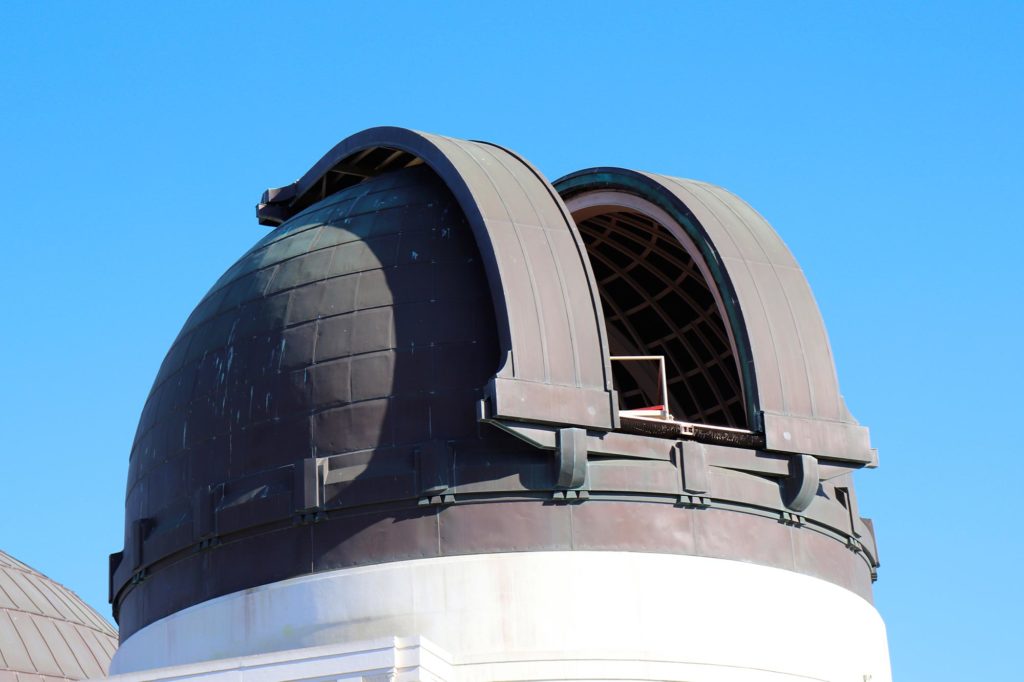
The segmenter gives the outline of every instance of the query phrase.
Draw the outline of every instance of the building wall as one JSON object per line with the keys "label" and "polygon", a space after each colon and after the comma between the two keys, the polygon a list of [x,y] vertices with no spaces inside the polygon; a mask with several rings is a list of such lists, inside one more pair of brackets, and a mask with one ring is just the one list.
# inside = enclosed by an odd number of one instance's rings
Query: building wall
{"label": "building wall", "polygon": [[[138,671],[206,662],[208,671],[224,666],[223,659],[290,651],[300,659],[305,648],[420,636],[433,643],[452,666],[447,680],[623,679],[708,680],[818,680],[883,682],[890,679],[885,628],[876,610],[862,598],[831,583],[793,572],[729,560],[647,553],[570,551],[507,553],[406,561],[305,576],[232,594],[190,608],[151,624],[124,641],[113,662],[111,671],[129,682],[142,679]],[[167,672],[165,678],[148,671],[145,679],[172,679],[177,673]]]}

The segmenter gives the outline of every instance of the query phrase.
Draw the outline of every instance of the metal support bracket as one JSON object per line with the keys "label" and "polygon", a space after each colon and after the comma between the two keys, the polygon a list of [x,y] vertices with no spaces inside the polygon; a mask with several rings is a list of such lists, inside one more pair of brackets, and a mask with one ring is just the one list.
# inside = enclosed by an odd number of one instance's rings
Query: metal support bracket
{"label": "metal support bracket", "polygon": [[820,483],[817,459],[811,455],[803,454],[791,457],[789,465],[790,474],[782,483],[782,489],[783,501],[787,508],[795,512],[801,512],[807,509],[813,501],[817,493]]}
{"label": "metal support bracket", "polygon": [[779,517],[779,522],[785,525],[794,526],[799,526],[803,525],[805,518],[799,514],[787,511],[781,511]]}
{"label": "metal support bracket", "polygon": [[427,498],[444,495],[450,491],[452,482],[454,478],[452,469],[453,455],[452,451],[453,447],[452,442],[432,441],[415,448],[413,452],[416,463],[417,481],[420,496]]}
{"label": "metal support bracket", "polygon": [[558,430],[556,447],[557,487],[573,489],[583,487],[587,477],[587,430],[580,428],[571,427]]}
{"label": "metal support bracket", "polygon": [[710,497],[699,495],[691,495],[685,494],[679,496],[676,506],[697,509],[705,509],[709,507],[711,502]]}
{"label": "metal support bracket", "polygon": [[552,496],[555,501],[560,502],[564,502],[581,501],[589,499],[589,491],[585,490],[559,490],[554,492]]}
{"label": "metal support bracket", "polygon": [[696,442],[686,442],[680,441],[676,445],[677,454],[681,476],[681,485],[683,493],[702,494],[709,492],[707,452],[704,445]]}
{"label": "metal support bracket", "polygon": [[134,545],[130,554],[132,561],[132,568],[137,571],[144,566],[144,546],[146,538],[152,525],[152,520],[148,518],[140,518],[133,521],[132,536],[134,539]]}
{"label": "metal support bracket", "polygon": [[197,491],[193,501],[193,537],[200,545],[200,549],[204,549],[209,546],[209,540],[217,534],[217,526],[216,511],[224,496],[224,483],[213,485],[208,485]]}
{"label": "metal support bracket", "polygon": [[326,519],[326,514],[323,508],[324,500],[323,489],[328,466],[327,458],[308,458],[301,461],[295,468],[295,477],[293,485],[293,502],[295,513],[293,520],[293,525],[305,525],[322,521]]}
{"label": "metal support bracket", "polygon": [[455,498],[454,494],[445,494],[441,495],[432,495],[419,498],[417,502],[418,506],[438,506],[454,504],[455,502]]}
{"label": "metal support bracket", "polygon": [[326,460],[319,458],[308,458],[301,461],[295,468],[295,479],[293,487],[293,498],[295,511],[301,514],[321,510],[323,503],[323,485],[325,478]]}

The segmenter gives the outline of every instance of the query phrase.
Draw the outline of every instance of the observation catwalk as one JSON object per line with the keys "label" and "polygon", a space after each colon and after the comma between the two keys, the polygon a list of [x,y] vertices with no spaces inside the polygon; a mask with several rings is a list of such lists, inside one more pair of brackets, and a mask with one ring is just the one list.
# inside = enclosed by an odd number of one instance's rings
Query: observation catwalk
{"label": "observation catwalk", "polygon": [[293,185],[265,191],[256,213],[269,232],[234,264],[199,303],[166,356],[143,410],[128,467],[124,549],[110,557],[110,596],[122,639],[111,668],[124,681],[255,675],[262,680],[336,679],[509,680],[889,680],[885,627],[870,600],[878,563],[872,523],[860,516],[851,472],[878,464],[866,430],[849,414],[839,390],[825,327],[803,273],[775,231],[747,204],[719,186],[617,168],[592,168],[551,183],[520,156],[496,145],[377,127],[342,140]]}

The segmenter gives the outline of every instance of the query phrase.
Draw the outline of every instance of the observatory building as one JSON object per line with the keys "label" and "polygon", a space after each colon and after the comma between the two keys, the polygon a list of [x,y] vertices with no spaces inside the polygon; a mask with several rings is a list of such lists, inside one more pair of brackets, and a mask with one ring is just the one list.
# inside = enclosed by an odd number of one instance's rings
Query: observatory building
{"label": "observatory building", "polygon": [[878,464],[866,430],[850,415],[840,393],[826,331],[807,281],[788,248],[763,218],[733,193],[705,183],[610,167],[582,170],[551,183],[525,160],[502,146],[377,127],[344,139],[293,184],[265,192],[256,214],[269,231],[211,287],[167,353],[142,413],[128,468],[124,548],[110,557],[110,597],[121,638],[110,672],[124,682],[194,678],[281,680],[711,680],[885,682],[890,676],[884,625],[871,600],[878,559],[871,522],[860,516],[851,473]]}

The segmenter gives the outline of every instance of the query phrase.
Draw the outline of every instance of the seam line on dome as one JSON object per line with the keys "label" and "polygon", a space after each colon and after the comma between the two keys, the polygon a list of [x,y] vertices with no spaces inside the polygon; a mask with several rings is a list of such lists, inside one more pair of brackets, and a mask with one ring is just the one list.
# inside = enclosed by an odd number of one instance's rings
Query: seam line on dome
{"label": "seam line on dome", "polygon": [[63,622],[80,627],[105,635],[116,636],[116,632],[111,628],[110,632],[91,624],[50,616],[36,612],[14,607],[2,607],[0,611],[19,613],[31,616],[35,616],[48,619],[57,622]]}

